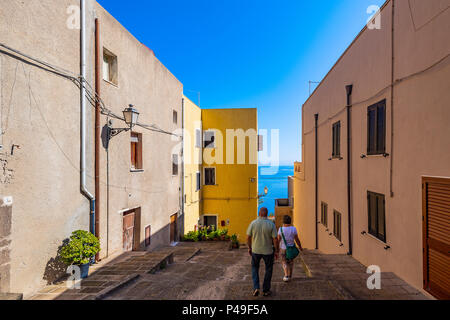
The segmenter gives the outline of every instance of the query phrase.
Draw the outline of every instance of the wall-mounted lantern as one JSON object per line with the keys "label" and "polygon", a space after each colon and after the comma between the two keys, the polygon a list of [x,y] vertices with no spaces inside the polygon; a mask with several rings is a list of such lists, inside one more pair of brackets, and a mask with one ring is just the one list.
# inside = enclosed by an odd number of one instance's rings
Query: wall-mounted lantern
{"label": "wall-mounted lantern", "polygon": [[128,108],[124,109],[123,112],[124,120],[128,127],[124,128],[113,128],[111,127],[111,123],[108,124],[110,131],[110,138],[115,136],[124,131],[128,131],[130,130],[138,123],[139,113],[136,108],[132,105],[130,104]]}

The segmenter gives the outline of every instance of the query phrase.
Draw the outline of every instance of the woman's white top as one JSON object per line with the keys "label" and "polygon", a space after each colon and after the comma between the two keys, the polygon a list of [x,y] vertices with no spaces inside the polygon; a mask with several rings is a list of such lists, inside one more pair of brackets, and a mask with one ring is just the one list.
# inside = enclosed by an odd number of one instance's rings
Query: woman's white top
{"label": "woman's white top", "polygon": [[280,246],[281,249],[286,250],[286,248],[281,231],[282,228],[283,230],[284,236],[289,247],[295,244],[295,237],[298,233],[297,234],[297,230],[294,226],[290,226],[288,227],[280,227],[278,233],[280,236],[281,237]]}

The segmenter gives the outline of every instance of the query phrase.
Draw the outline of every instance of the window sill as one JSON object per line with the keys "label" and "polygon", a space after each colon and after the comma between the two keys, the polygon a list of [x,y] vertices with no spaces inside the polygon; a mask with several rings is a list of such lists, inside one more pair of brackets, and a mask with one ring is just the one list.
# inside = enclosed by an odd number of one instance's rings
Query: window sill
{"label": "window sill", "polygon": [[213,187],[217,187],[220,185],[216,184],[212,185],[208,185],[204,184],[203,186],[205,187],[209,186]]}
{"label": "window sill", "polygon": [[130,169],[130,172],[135,173],[144,172],[144,169]]}
{"label": "window sill", "polygon": [[364,231],[360,233],[364,236],[368,236],[370,238],[383,245],[385,250],[390,249],[390,246],[387,244],[388,243],[380,239],[365,231]]}
{"label": "window sill", "polygon": [[362,154],[361,157],[362,159],[367,158],[378,158],[382,157],[386,158],[390,156],[390,154],[386,153],[382,153],[380,154]]}
{"label": "window sill", "polygon": [[342,160],[345,158],[338,156],[340,157],[332,157],[328,159],[329,161],[338,160]]}
{"label": "window sill", "polygon": [[118,84],[116,84],[110,81],[103,79],[103,81],[117,88],[119,88]]}

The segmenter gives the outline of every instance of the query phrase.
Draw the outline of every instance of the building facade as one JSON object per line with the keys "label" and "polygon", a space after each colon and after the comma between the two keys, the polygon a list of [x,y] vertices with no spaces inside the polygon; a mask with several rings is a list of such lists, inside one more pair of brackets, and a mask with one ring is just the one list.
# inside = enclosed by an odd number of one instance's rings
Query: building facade
{"label": "building facade", "polygon": [[[230,234],[237,234],[240,240],[244,241],[249,223],[257,217],[258,195],[257,178],[258,160],[257,109],[199,109],[196,105],[186,98],[185,107],[185,130],[192,139],[185,139],[185,177],[185,232],[192,231],[201,226],[212,226],[216,228],[227,228]],[[192,161],[189,165],[188,160]]]}
{"label": "building facade", "polygon": [[202,122],[201,124],[202,113],[201,109],[185,96],[184,98],[183,108],[184,120],[184,137],[183,141],[184,145],[183,149],[184,183],[183,187],[184,191],[184,224],[185,232],[192,231],[198,227],[202,210],[202,200],[201,196],[202,186],[202,142]]}
{"label": "building facade", "polygon": [[[101,249],[98,259],[117,256],[128,250],[148,250],[177,241],[182,232],[181,197],[182,175],[180,161],[182,149],[182,84],[165,68],[152,51],[138,41],[109,14],[93,0],[73,0],[26,2],[13,0],[2,2],[0,13],[0,93],[1,116],[0,159],[2,165],[0,183],[0,292],[24,293],[25,299],[40,288],[57,280],[66,273],[66,267],[59,258],[59,251],[64,241],[76,230],[90,230],[100,237]],[[121,112],[131,104],[140,112],[138,124],[128,131],[113,130],[127,128]],[[97,105],[100,112],[96,122]]]}
{"label": "building facade", "polygon": [[449,53],[450,11],[442,9],[443,1],[413,1],[409,7],[408,1],[391,1],[384,3],[379,16],[380,28],[364,28],[302,107],[302,162],[295,164],[294,189],[294,223],[299,229],[302,243],[308,248],[316,248],[325,253],[351,254],[365,265],[378,265],[383,272],[393,272],[417,288],[424,288],[437,297],[449,297],[450,195],[450,125],[450,72]]}
{"label": "building facade", "polygon": [[[123,132],[111,138],[106,146],[102,144],[100,155],[100,224],[101,258],[121,253],[128,250],[145,250],[178,241],[179,237],[181,211],[180,204],[181,177],[182,111],[183,85],[155,56],[153,51],[137,40],[110,14],[97,4],[96,11],[100,33],[99,45],[102,59],[100,96],[107,107],[116,115],[120,115],[127,106],[131,104],[139,111],[139,123],[147,125],[135,126],[131,131]],[[102,115],[100,125],[103,132],[108,127],[108,123],[112,120],[112,128],[127,127],[124,122],[107,115]]]}

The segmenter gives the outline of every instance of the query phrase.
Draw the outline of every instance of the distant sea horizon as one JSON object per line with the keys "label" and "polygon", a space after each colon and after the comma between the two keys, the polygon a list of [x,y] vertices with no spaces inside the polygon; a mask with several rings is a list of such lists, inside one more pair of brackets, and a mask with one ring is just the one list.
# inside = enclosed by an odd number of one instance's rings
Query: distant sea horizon
{"label": "distant sea horizon", "polygon": [[[263,203],[258,205],[258,212],[261,207],[268,207],[269,215],[273,215],[275,212],[275,199],[288,198],[288,176],[294,175],[294,165],[280,165],[279,167],[259,166],[258,169],[258,193],[263,195],[264,189],[267,185],[268,189],[268,193],[267,196],[262,197]],[[271,175],[266,173],[276,173]]]}

